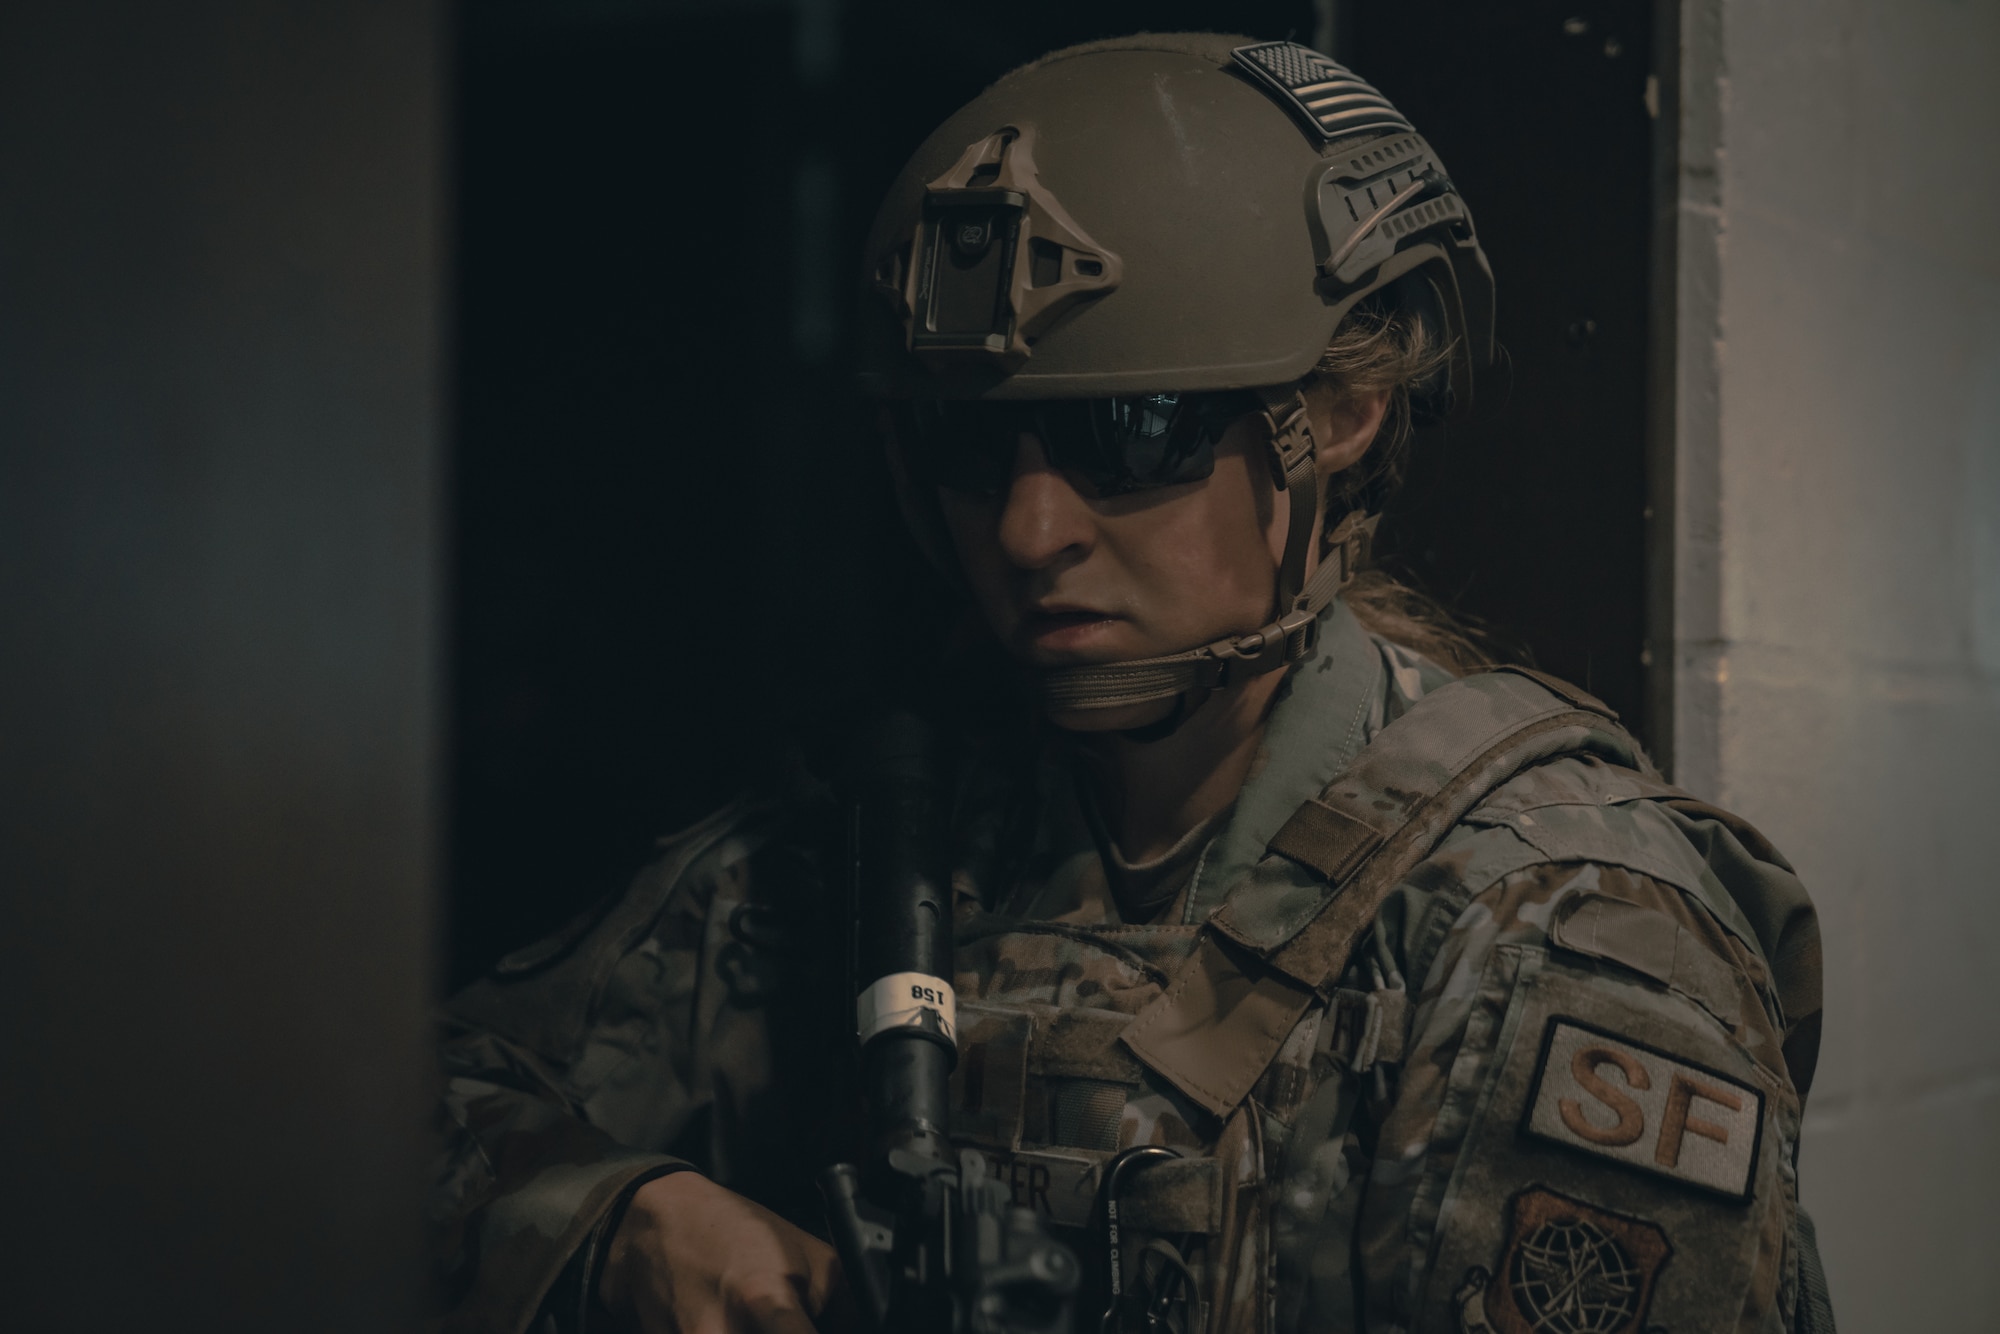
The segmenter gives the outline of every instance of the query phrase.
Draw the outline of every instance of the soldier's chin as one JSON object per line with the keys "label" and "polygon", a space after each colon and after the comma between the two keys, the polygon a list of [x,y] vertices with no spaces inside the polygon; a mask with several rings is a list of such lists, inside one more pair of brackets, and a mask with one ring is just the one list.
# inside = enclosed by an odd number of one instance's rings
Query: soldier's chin
{"label": "soldier's chin", "polygon": [[1164,720],[1174,711],[1176,699],[1170,699],[1109,708],[1075,709],[1046,708],[1045,715],[1055,726],[1075,733],[1099,733],[1124,731],[1146,727]]}

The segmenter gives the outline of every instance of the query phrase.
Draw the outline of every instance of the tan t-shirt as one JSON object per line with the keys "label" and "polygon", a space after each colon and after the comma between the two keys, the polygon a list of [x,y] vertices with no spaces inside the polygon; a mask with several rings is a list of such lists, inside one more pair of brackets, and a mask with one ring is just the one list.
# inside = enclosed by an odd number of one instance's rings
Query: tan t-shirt
{"label": "tan t-shirt", "polygon": [[1175,920],[1168,910],[1179,904],[1211,842],[1231,817],[1234,807],[1233,803],[1185,833],[1170,849],[1154,858],[1140,862],[1130,862],[1094,812],[1090,812],[1093,830],[1098,836],[1106,877],[1120,920],[1135,925]]}

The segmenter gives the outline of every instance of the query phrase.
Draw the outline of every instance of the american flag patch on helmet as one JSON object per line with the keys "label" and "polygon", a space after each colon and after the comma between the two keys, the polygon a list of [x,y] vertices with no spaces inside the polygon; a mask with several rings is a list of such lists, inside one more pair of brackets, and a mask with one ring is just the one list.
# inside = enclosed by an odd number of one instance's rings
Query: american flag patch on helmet
{"label": "american flag patch on helmet", "polygon": [[1269,42],[1236,48],[1232,53],[1234,60],[1302,118],[1324,142],[1366,132],[1411,132],[1412,124],[1374,88],[1341,65],[1311,49],[1292,42]]}

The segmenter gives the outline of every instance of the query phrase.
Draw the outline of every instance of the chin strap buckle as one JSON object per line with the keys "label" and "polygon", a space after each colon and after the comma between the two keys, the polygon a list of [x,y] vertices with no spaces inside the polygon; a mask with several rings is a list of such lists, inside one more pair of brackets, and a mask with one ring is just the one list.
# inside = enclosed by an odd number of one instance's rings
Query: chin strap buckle
{"label": "chin strap buckle", "polygon": [[1289,614],[1278,623],[1285,640],[1285,658],[1288,663],[1295,663],[1315,656],[1318,649],[1321,625],[1320,610],[1302,608]]}
{"label": "chin strap buckle", "polygon": [[1294,664],[1312,655],[1317,649],[1319,634],[1319,610],[1301,607],[1250,634],[1212,644],[1208,650],[1219,661],[1223,669],[1216,685],[1221,686]]}

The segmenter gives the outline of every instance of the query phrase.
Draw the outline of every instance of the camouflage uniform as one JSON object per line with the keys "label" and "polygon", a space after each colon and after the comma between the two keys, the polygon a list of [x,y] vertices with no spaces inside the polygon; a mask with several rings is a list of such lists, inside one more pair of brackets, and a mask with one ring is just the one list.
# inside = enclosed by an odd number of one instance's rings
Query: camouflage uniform
{"label": "camouflage uniform", "polygon": [[[1614,724],[1570,706],[1585,696],[1499,673],[1462,682],[1363,630],[1336,602],[1317,651],[1285,684],[1258,761],[1235,804],[1148,892],[1144,920],[1121,921],[1119,861],[1059,753],[1029,776],[969,785],[959,819],[956,1137],[984,1150],[1020,1202],[1073,1232],[1090,1269],[1101,1169],[1118,1149],[1158,1142],[1184,1155],[1137,1171],[1120,1203],[1125,1224],[1191,1276],[1190,1298],[1169,1313],[1183,1328],[1260,1334],[1326,1330],[1675,1331],[1801,1327],[1795,1164],[1801,1101],[1818,1041],[1817,937],[1809,904],[1781,858],[1744,825],[1665,786]],[[853,1042],[814,827],[796,804],[748,802],[675,836],[623,897],[464,992],[450,1004],[448,1146],[438,1212],[457,1330],[573,1329],[584,1323],[593,1252],[622,1193],[687,1158],[721,1182],[812,1226],[811,1169],[835,1153],[846,1095],[835,1054]],[[1437,744],[1382,762],[1370,742],[1400,720],[1440,734],[1527,700],[1548,703],[1537,760],[1445,815]],[[1405,867],[1388,856],[1405,821],[1444,820]],[[1370,892],[1370,866],[1394,876]]]}

